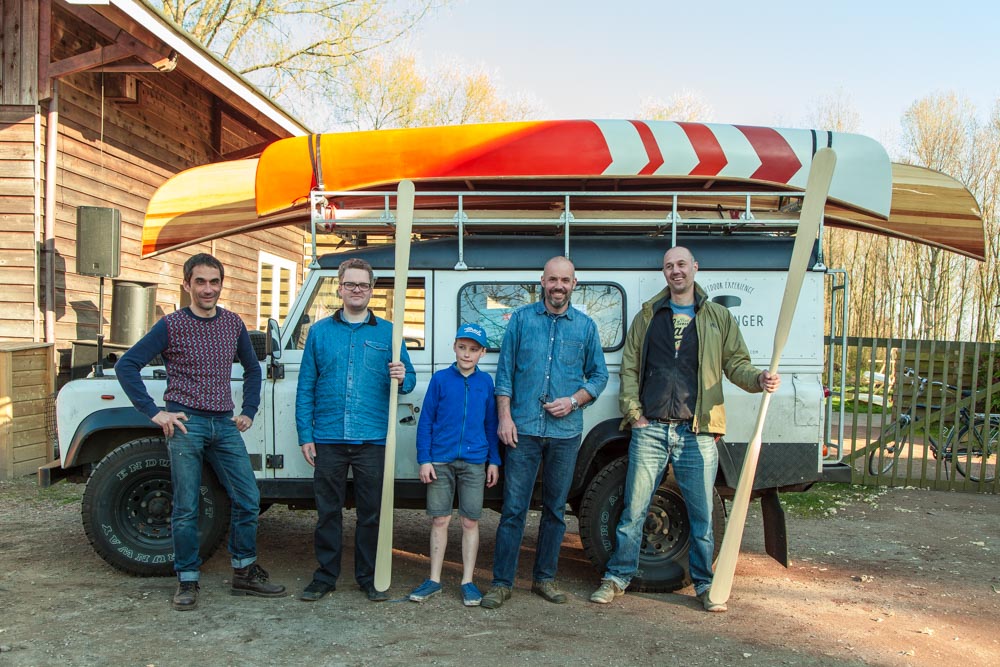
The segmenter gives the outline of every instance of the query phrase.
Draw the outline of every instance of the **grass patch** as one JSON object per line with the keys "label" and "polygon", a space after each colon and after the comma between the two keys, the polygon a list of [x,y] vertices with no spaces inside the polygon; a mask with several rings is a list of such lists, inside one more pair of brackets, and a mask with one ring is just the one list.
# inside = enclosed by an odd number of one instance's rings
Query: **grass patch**
{"label": "grass patch", "polygon": [[34,477],[24,477],[19,479],[0,482],[0,502],[22,503],[34,505],[67,505],[79,502],[82,498],[85,485],[63,481],[44,489],[38,487]]}
{"label": "grass patch", "polygon": [[837,515],[841,508],[860,503],[876,506],[877,499],[885,493],[885,489],[844,483],[818,483],[805,492],[780,494],[779,498],[786,513],[794,516],[812,518]]}
{"label": "grass patch", "polygon": [[63,481],[44,489],[40,489],[38,495],[40,499],[62,505],[66,505],[81,501],[85,485],[83,484],[70,483]]}
{"label": "grass patch", "polygon": [[839,396],[835,396],[831,397],[832,408],[835,412],[839,411],[842,400],[844,402],[845,412],[850,413],[867,414],[870,409],[871,414],[881,414],[891,411],[891,408],[887,409],[882,405],[865,401],[860,401],[854,398],[853,399],[854,389],[849,387],[845,391],[847,396],[853,396],[845,401]]}

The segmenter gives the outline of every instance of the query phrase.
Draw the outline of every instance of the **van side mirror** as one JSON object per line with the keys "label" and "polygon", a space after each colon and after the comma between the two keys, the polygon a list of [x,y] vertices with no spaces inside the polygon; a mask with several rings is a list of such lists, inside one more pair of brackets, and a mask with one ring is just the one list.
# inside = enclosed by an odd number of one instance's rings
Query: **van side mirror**
{"label": "van side mirror", "polygon": [[267,324],[267,347],[266,352],[274,359],[279,359],[281,356],[280,333],[280,327],[275,319],[269,317]]}

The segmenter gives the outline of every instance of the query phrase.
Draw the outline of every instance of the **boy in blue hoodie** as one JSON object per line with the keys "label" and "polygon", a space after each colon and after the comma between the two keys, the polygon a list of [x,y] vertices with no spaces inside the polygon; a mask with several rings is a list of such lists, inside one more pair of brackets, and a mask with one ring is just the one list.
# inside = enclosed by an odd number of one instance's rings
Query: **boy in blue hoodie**
{"label": "boy in blue hoodie", "polygon": [[477,364],[486,352],[487,338],[483,328],[475,324],[463,324],[458,331],[453,345],[457,362],[433,375],[428,386],[418,424],[416,445],[420,479],[427,485],[427,513],[432,519],[430,542],[431,576],[409,594],[409,599],[420,603],[441,591],[440,581],[456,488],[459,496],[459,513],[462,521],[463,601],[466,606],[479,606],[482,594],[472,581],[479,543],[478,521],[482,511],[484,487],[493,487],[498,482],[500,461],[497,430],[498,422],[492,376],[478,369]]}

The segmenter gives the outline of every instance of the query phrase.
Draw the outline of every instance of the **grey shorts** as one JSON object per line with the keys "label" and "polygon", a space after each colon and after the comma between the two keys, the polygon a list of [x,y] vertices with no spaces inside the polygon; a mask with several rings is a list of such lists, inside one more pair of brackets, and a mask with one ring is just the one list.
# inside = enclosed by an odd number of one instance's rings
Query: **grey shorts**
{"label": "grey shorts", "polygon": [[452,512],[456,487],[458,491],[460,516],[476,521],[481,517],[486,476],[486,463],[474,464],[459,459],[449,463],[433,463],[437,478],[427,485],[426,498],[426,511],[429,516],[450,516]]}

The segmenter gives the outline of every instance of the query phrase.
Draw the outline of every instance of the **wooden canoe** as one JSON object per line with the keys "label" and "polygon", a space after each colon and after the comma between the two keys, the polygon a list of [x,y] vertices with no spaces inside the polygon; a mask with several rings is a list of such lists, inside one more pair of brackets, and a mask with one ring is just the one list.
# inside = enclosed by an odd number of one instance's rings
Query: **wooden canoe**
{"label": "wooden canoe", "polygon": [[[614,192],[647,193],[666,191],[740,192],[802,191],[813,149],[830,144],[838,150],[838,168],[827,209],[827,223],[911,239],[982,259],[984,250],[982,221],[976,201],[960,183],[938,172],[906,165],[891,165],[881,146],[869,138],[841,133],[685,123],[622,121],[552,121],[536,123],[510,123],[317,135],[280,140],[269,146],[260,158],[208,165],[184,171],[165,182],[150,201],[143,232],[143,256],[150,256],[206,240],[280,224],[309,223],[308,195],[321,179],[324,191],[389,190],[404,176],[417,181],[418,191],[602,191],[609,196],[588,198],[584,206],[599,210],[649,208],[662,211],[669,204],[661,197],[614,197]],[[703,197],[679,202],[679,210],[735,210],[744,203],[741,198],[720,196],[715,200]],[[526,209],[539,200],[507,196],[503,200],[466,197],[465,207]],[[382,197],[344,196],[333,203],[339,208],[382,208]],[[417,197],[417,208],[454,208],[454,198]],[[755,211],[775,211],[783,204],[778,197],[754,198]],[[319,160],[310,158],[310,142],[315,152],[317,138]]]}

